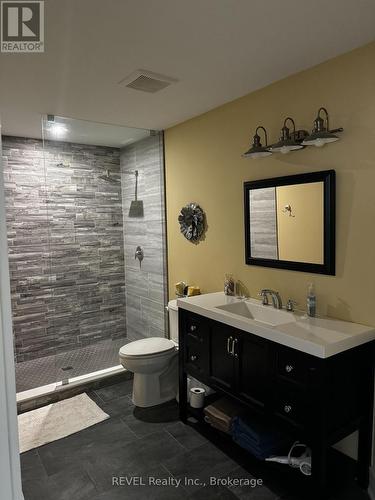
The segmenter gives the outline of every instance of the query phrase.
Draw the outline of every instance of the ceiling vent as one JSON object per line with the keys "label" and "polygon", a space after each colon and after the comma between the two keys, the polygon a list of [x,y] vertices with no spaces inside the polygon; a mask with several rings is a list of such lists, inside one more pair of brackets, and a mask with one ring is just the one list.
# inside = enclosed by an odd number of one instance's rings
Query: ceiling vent
{"label": "ceiling vent", "polygon": [[145,92],[151,93],[155,93],[178,81],[177,79],[173,78],[163,75],[145,70],[137,70],[127,77],[119,82],[121,85],[125,85],[126,87]]}

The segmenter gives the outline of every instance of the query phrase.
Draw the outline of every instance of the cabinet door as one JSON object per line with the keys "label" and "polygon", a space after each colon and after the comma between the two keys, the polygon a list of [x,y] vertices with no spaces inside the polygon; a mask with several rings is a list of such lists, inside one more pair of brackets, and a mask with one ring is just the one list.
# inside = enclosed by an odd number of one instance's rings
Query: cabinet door
{"label": "cabinet door", "polygon": [[216,322],[212,322],[210,329],[209,366],[209,378],[211,383],[227,391],[232,392],[234,385],[235,374],[234,369],[234,357],[230,352],[234,338],[234,330],[226,325]]}
{"label": "cabinet door", "polygon": [[269,398],[270,390],[270,378],[272,370],[272,360],[268,342],[251,334],[237,331],[235,336],[237,340],[235,347],[236,383],[236,394],[252,404],[263,407]]}

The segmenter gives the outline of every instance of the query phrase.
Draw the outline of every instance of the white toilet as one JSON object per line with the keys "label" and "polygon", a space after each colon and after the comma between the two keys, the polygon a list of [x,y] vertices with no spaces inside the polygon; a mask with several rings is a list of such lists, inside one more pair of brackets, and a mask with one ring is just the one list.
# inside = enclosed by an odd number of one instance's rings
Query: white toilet
{"label": "white toilet", "polygon": [[178,314],[177,301],[173,300],[168,303],[170,334],[171,340],[160,337],[154,337],[146,338],[129,343],[120,348],[119,355],[121,364],[128,370],[134,373],[132,402],[137,406],[142,407],[148,407],[158,405],[173,399],[176,397],[178,389]]}

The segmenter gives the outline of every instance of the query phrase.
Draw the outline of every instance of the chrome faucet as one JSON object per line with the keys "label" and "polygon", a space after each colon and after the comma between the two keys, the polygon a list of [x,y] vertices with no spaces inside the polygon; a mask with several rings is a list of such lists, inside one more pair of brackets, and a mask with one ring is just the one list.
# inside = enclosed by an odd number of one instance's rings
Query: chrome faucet
{"label": "chrome faucet", "polygon": [[140,267],[141,269],[142,261],[144,258],[144,252],[141,246],[137,246],[136,248],[135,255],[135,259],[138,259]]}
{"label": "chrome faucet", "polygon": [[262,298],[262,304],[265,305],[269,305],[268,296],[269,294],[271,297],[272,303],[274,308],[278,309],[282,309],[282,300],[280,294],[276,291],[269,289],[262,289],[260,293],[259,294]]}

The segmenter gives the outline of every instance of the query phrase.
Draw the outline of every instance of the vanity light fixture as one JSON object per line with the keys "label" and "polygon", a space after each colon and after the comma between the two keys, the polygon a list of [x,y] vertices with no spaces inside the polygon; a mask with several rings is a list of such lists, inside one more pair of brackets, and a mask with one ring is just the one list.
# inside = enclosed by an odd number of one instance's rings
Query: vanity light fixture
{"label": "vanity light fixture", "polygon": [[[329,125],[329,115],[327,109],[323,107],[319,108],[317,117],[314,122],[313,132],[310,134],[303,140],[302,145],[307,146],[312,146],[321,147],[325,144],[337,141],[339,138],[335,133],[344,131],[342,127],[336,129],[330,130]],[[320,115],[322,111],[325,115],[325,120]]]}
{"label": "vanity light fixture", "polygon": [[[262,126],[258,126],[253,137],[253,143],[250,149],[242,155],[245,158],[249,158],[254,159],[266,157],[272,155],[272,153],[269,149],[266,129]],[[258,132],[259,129],[263,130],[265,138],[265,146],[262,146]]]}
{"label": "vanity light fixture", "polygon": [[[291,117],[287,117],[284,122],[281,132],[280,140],[269,148],[271,152],[279,152],[285,154],[291,151],[302,149],[305,147],[301,143],[308,134],[305,130],[296,130],[294,121]],[[293,129],[292,133],[286,124],[289,120],[292,123]]]}

